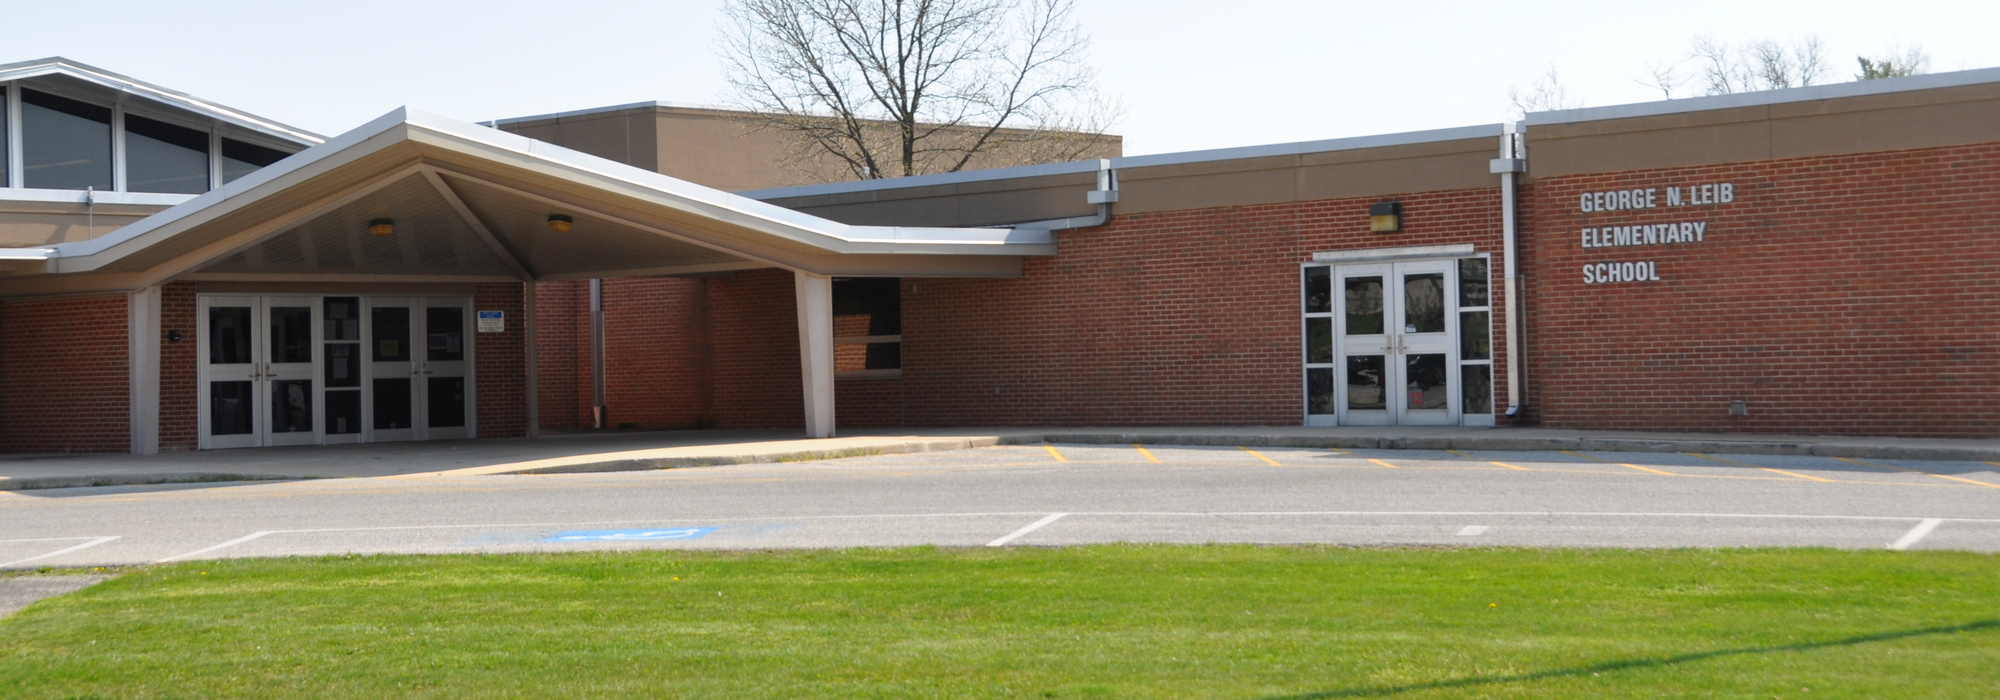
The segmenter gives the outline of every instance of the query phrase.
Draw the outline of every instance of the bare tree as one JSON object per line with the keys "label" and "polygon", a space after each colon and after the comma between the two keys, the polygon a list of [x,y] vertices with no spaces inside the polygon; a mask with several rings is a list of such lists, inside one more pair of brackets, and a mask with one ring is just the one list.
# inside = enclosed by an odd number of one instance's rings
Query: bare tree
{"label": "bare tree", "polygon": [[1524,88],[1518,85],[1511,85],[1508,90],[1508,97],[1517,117],[1528,113],[1579,108],[1584,106],[1583,100],[1572,98],[1554,66],[1551,62],[1546,72]]}
{"label": "bare tree", "polygon": [[1679,61],[1662,64],[1646,61],[1647,76],[1634,79],[1640,85],[1661,91],[1664,99],[1674,99],[1674,91],[1691,80],[1692,76],[1681,74]]}
{"label": "bare tree", "polygon": [[1788,45],[1769,39],[1752,42],[1738,49],[1709,35],[1698,35],[1691,40],[1692,48],[1690,59],[1696,63],[1695,76],[1700,79],[1705,94],[1716,95],[1814,85],[1824,78],[1829,69],[1824,56],[1823,43],[1817,36],[1807,35]]}
{"label": "bare tree", "polygon": [[1907,49],[1892,46],[1885,55],[1877,58],[1857,57],[1861,72],[1856,76],[1856,80],[1867,80],[1924,74],[1929,71],[1930,56],[1919,46],[1913,46]]}
{"label": "bare tree", "polygon": [[1074,0],[724,0],[724,11],[731,26],[721,49],[735,100],[759,114],[756,125],[792,135],[794,148],[787,166],[823,175],[830,168],[860,179],[959,171],[977,159],[983,167],[1072,160],[1103,150],[1106,131],[1119,110],[1096,93],[1093,72],[1082,62],[1089,42],[1074,20]]}

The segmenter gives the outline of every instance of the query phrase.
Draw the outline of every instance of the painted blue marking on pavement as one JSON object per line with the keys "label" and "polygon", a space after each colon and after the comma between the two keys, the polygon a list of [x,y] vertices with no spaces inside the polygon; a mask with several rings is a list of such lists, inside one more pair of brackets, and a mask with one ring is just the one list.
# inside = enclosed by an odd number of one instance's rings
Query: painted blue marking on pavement
{"label": "painted blue marking on pavement", "polygon": [[547,539],[543,542],[625,541],[690,540],[700,538],[718,529],[717,527],[693,527],[686,528],[566,531]]}

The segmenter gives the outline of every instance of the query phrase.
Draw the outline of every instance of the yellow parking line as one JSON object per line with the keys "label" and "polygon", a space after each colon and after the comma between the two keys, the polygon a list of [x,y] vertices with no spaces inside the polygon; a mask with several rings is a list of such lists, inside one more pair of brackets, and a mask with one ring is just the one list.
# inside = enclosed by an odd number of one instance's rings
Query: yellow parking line
{"label": "yellow parking line", "polygon": [[1604,463],[1611,464],[1645,472],[1661,475],[1670,476],[1682,476],[1676,474],[1646,467],[1599,458],[1594,456],[1570,451],[1562,451],[1560,453]]}
{"label": "yellow parking line", "polygon": [[1132,446],[1151,463],[1161,463],[1161,460],[1157,458],[1154,454],[1142,446],[1135,443]]}
{"label": "yellow parking line", "polygon": [[1443,450],[1447,453],[1470,459],[1474,458],[1473,455],[1457,450]]}
{"label": "yellow parking line", "polygon": [[1502,462],[1489,462],[1492,464],[1514,470],[1529,471],[1533,470],[1506,463],[1500,463]]}
{"label": "yellow parking line", "polygon": [[1759,466],[1711,456],[1705,454],[1688,452],[1687,455],[1727,465],[1754,469],[1819,482],[1833,482],[1834,480],[1802,474],[1784,470]]}
{"label": "yellow parking line", "polygon": [[1398,467],[1378,459],[1369,458],[1366,460],[1384,467],[1393,469]]}
{"label": "yellow parking line", "polygon": [[1238,448],[1272,466],[1285,466],[1278,462],[1259,452],[1239,445]]}
{"label": "yellow parking line", "polygon": [[1047,452],[1058,462],[1068,462],[1069,460],[1057,450],[1055,446],[1051,445],[1044,445]]}
{"label": "yellow parking line", "polygon": [[1992,488],[2000,488],[2000,485],[1969,479],[1939,474],[1918,470],[1877,464],[1849,458],[1833,457],[1838,460],[1864,466],[1901,472],[1926,475],[1938,478],[1962,482]]}

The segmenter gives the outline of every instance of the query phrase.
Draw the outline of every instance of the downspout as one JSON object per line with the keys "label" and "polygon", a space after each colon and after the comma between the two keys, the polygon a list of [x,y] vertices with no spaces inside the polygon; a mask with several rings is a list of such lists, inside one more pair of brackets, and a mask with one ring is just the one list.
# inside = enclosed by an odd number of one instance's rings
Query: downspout
{"label": "downspout", "polygon": [[1524,362],[1521,349],[1523,284],[1518,265],[1519,238],[1517,178],[1526,171],[1527,162],[1519,124],[1511,122],[1503,125],[1499,156],[1490,162],[1490,172],[1502,175],[1503,248],[1505,289],[1505,329],[1506,337],[1508,404],[1505,414],[1511,420],[1520,418],[1523,411]]}
{"label": "downspout", "polygon": [[603,292],[602,279],[591,279],[589,286],[591,381],[592,399],[592,428],[603,429],[607,423],[607,412],[605,382],[606,370],[605,366]]}
{"label": "downspout", "polygon": [[1086,202],[1097,206],[1097,213],[1092,216],[1054,219],[1014,224],[998,227],[1020,230],[1049,231],[1098,227],[1108,223],[1111,216],[1111,205],[1119,200],[1116,171],[1112,169],[1112,160],[1099,158],[1096,189],[1087,193]]}

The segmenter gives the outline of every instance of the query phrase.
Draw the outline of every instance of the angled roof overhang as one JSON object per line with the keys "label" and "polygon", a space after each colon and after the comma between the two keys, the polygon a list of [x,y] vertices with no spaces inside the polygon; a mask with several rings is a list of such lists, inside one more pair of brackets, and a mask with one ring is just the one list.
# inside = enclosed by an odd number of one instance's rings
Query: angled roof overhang
{"label": "angled roof overhang", "polygon": [[[821,275],[1018,277],[1023,256],[1055,255],[1053,235],[1048,230],[881,227],[842,224],[474,124],[401,108],[330,141],[100,238],[43,248],[0,251],[0,297],[128,291],[177,279],[324,281],[508,281],[680,275],[775,267]],[[385,217],[397,222],[390,236],[369,235],[368,222]],[[569,232],[557,233],[546,224],[551,214],[569,215],[575,223]]]}
{"label": "angled roof overhang", "polygon": [[327,141],[323,136],[261,117],[208,100],[61,57],[46,58],[0,65],[0,82],[32,79],[47,76],[62,76],[107,89],[185,110],[245,129],[287,141],[310,146]]}

